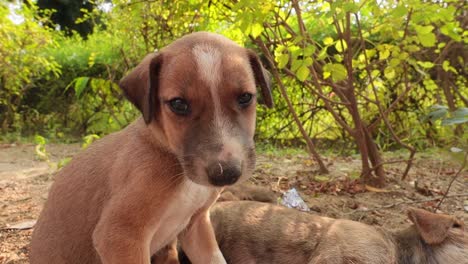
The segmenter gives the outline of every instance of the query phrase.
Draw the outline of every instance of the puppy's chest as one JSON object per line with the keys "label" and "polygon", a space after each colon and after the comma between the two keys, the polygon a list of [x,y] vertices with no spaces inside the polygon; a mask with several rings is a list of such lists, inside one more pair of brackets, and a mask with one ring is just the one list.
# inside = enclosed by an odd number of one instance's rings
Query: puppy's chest
{"label": "puppy's chest", "polygon": [[153,253],[169,243],[176,238],[179,233],[187,227],[192,216],[199,210],[206,206],[210,203],[213,202],[216,197],[216,190],[212,188],[207,187],[196,184],[190,181],[185,181],[183,185],[173,197],[163,215],[160,219],[160,223],[153,233],[153,237],[151,243],[151,252]]}

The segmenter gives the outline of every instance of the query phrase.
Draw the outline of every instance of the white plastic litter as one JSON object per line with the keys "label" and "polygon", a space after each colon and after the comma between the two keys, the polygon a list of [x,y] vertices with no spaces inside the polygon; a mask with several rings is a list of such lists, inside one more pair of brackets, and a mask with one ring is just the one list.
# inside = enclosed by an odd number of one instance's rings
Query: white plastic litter
{"label": "white plastic litter", "polygon": [[281,201],[282,205],[287,206],[285,207],[293,208],[297,209],[301,211],[310,211],[310,209],[301,197],[295,188],[292,188],[285,192]]}

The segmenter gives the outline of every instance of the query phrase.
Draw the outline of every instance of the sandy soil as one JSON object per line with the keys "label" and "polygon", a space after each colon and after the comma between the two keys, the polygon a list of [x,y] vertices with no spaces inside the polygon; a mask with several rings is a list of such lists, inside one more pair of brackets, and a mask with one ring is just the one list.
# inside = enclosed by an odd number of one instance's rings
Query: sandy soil
{"label": "sandy soil", "polygon": [[[332,173],[328,176],[318,175],[313,160],[305,154],[259,154],[256,173],[250,181],[254,184],[267,186],[279,196],[285,191],[293,187],[297,189],[314,213],[334,217],[346,218],[392,229],[398,229],[409,224],[404,211],[410,206],[423,208],[434,211],[438,203],[437,198],[443,195],[450,181],[458,170],[457,164],[450,161],[446,155],[439,153],[422,154],[418,156],[407,180],[403,182],[399,180],[404,169],[403,164],[387,165],[387,187],[383,189],[369,188],[354,180],[359,174],[360,162],[358,157],[329,157],[325,159]],[[28,245],[32,231],[30,221],[36,219],[47,197],[47,192],[53,180],[57,162],[67,157],[71,157],[80,150],[80,145],[47,145],[49,161],[39,160],[35,154],[34,145],[15,145],[5,144],[0,146],[0,263],[28,263]],[[468,223],[468,180],[468,174],[465,170],[456,180],[450,190],[449,197],[445,199],[438,211],[455,215]],[[12,228],[16,224],[25,224],[25,229]],[[391,158],[398,159],[397,154],[386,155]]]}

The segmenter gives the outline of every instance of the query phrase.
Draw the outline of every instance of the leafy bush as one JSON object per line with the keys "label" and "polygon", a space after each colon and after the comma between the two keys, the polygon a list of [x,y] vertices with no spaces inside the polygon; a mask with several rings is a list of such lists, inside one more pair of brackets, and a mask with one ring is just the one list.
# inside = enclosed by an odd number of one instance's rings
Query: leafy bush
{"label": "leafy bush", "polygon": [[[25,135],[41,134],[53,138],[94,134],[102,135],[123,127],[138,114],[132,106],[125,101],[116,83],[126,72],[137,64],[146,53],[159,49],[186,33],[203,30],[221,33],[258,52],[266,65],[271,66],[258,41],[265,43],[294,109],[308,136],[325,147],[347,146],[347,151],[357,151],[348,145],[354,141],[352,133],[343,128],[342,123],[349,124],[353,128],[353,118],[341,89],[352,85],[357,108],[355,112],[369,129],[372,138],[380,149],[392,149],[400,147],[382,120],[377,100],[386,113],[395,135],[417,148],[439,143],[456,136],[456,130],[447,127],[431,126],[419,119],[431,104],[445,104],[451,112],[467,103],[466,70],[463,54],[466,35],[461,26],[463,5],[457,1],[430,2],[424,1],[368,1],[358,5],[348,1],[247,1],[136,1],[116,0],[108,13],[98,13],[101,24],[85,41],[79,35],[65,36],[59,31],[51,31],[40,25],[49,22],[50,12],[40,13],[31,2],[18,11],[24,16],[24,23],[14,24],[8,17],[9,10],[5,3],[0,5],[0,120],[3,132],[16,132]],[[284,97],[275,82],[273,91],[276,104],[274,111],[259,108],[257,136],[260,140],[282,144],[303,144],[304,139],[293,119]],[[338,31],[344,29],[348,14],[351,36],[348,40]],[[86,19],[95,19],[93,11],[77,23]],[[300,20],[294,4],[302,11]],[[353,81],[348,80],[351,68]],[[346,61],[351,61],[351,67],[346,66]],[[331,108],[325,103],[332,102]]]}
{"label": "leafy bush", "polygon": [[0,8],[0,55],[0,124],[2,133],[15,132],[20,131],[22,127],[32,119],[36,118],[40,115],[35,109],[31,108],[25,98],[27,93],[30,93],[36,83],[40,80],[49,80],[57,78],[61,72],[61,67],[52,57],[42,53],[41,51],[45,46],[57,47],[53,37],[53,32],[44,28],[39,24],[43,19],[36,15],[37,11],[33,5],[29,7],[23,4],[22,9],[16,10],[25,20],[21,23],[17,24],[8,18],[10,10],[7,2],[0,2]]}

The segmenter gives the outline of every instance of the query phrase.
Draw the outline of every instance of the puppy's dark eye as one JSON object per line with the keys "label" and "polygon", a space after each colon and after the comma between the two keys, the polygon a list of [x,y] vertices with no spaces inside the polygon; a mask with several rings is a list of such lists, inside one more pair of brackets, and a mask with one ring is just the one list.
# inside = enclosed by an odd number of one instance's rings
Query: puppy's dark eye
{"label": "puppy's dark eye", "polygon": [[168,101],[170,108],[175,114],[185,116],[189,114],[190,112],[190,107],[188,103],[185,99],[179,98],[175,98],[173,99]]}
{"label": "puppy's dark eye", "polygon": [[237,99],[238,103],[241,108],[244,108],[250,105],[252,101],[253,97],[253,95],[249,93],[244,93],[237,97]]}

